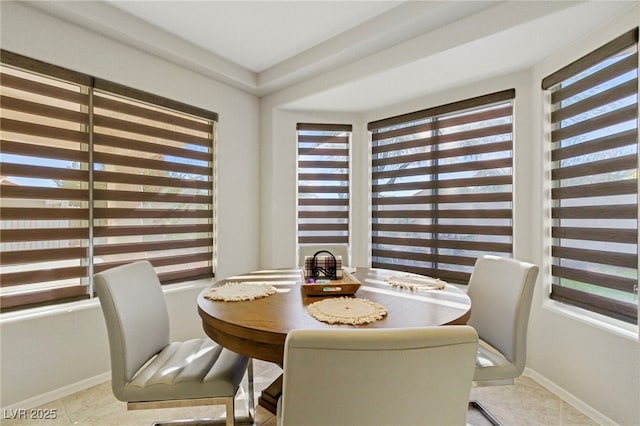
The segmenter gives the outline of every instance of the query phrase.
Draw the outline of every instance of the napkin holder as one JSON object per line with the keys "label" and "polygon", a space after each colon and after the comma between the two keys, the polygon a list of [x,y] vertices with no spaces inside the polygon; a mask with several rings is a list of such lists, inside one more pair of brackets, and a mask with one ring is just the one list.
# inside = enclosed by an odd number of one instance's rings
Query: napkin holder
{"label": "napkin holder", "polygon": [[313,256],[305,256],[304,280],[302,287],[302,291],[305,296],[337,296],[352,295],[357,291],[361,284],[353,275],[343,270],[341,256],[335,256],[331,253],[325,250],[317,251]]}
{"label": "napkin holder", "polygon": [[334,280],[342,278],[342,260],[341,256],[335,256],[330,252],[326,250],[320,250],[312,256],[305,256],[304,277],[305,279],[312,278],[324,278]]}

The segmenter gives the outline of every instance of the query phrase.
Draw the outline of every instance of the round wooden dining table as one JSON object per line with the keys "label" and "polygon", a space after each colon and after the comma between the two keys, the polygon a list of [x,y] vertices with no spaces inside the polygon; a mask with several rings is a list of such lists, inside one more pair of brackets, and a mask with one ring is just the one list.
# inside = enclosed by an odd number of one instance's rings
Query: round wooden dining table
{"label": "round wooden dining table", "polygon": [[[387,314],[383,319],[363,325],[344,325],[328,324],[314,319],[307,311],[307,306],[327,296],[306,296],[301,289],[304,279],[302,269],[262,270],[228,278],[217,282],[200,293],[197,300],[198,310],[206,334],[219,344],[237,353],[250,357],[283,365],[284,344],[287,334],[295,329],[360,328],[398,328],[436,326],[448,324],[466,324],[470,314],[471,301],[464,291],[448,283],[442,290],[416,291],[392,286],[385,280],[390,277],[402,275],[402,272],[358,267],[352,274],[361,284],[354,296],[375,302],[386,308]],[[277,289],[276,293],[267,297],[244,301],[212,301],[203,296],[210,288],[223,285],[230,282],[269,283]],[[275,413],[282,383],[281,377],[264,390],[259,400],[260,405]]]}

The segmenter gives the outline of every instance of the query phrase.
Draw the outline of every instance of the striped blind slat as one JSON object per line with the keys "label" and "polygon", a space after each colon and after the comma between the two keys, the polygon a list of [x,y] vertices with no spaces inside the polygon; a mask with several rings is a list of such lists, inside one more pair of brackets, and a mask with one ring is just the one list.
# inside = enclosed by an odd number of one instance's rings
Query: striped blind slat
{"label": "striped blind slat", "polygon": [[[467,146],[462,148],[441,150],[432,152],[424,152],[409,154],[404,156],[400,155],[392,157],[386,157],[378,158],[372,162],[372,166],[381,166],[396,163],[400,160],[407,162],[426,160],[430,160],[434,158],[448,158],[463,155],[481,154],[483,153],[498,152],[511,149],[512,141],[508,140],[508,141],[494,143],[490,143],[474,146]],[[410,148],[417,148],[421,146],[418,144]],[[400,150],[403,150],[407,148],[396,147]]]}
{"label": "striped blind slat", "polygon": [[372,132],[372,266],[429,275],[456,282],[467,282],[477,257],[486,253],[491,253],[510,256],[512,252],[512,125],[514,89],[370,123],[369,128]]}
{"label": "striped blind slat", "polygon": [[[110,113],[120,116],[124,113],[120,111],[106,111],[94,115],[94,124],[96,127],[116,130],[127,133],[133,133],[154,138],[160,138],[167,140],[187,143],[191,145],[199,145],[206,148],[210,143],[210,138],[199,136],[185,132],[172,130],[165,128],[160,128],[154,125],[149,125],[131,121],[125,119],[121,119],[106,115]],[[142,117],[132,115],[132,117],[136,117],[139,121]]]}
{"label": "striped blind slat", "polygon": [[88,106],[89,102],[89,97],[88,92],[75,90],[75,86],[59,86],[51,83],[56,80],[38,80],[23,74],[23,75],[10,71],[5,72],[0,72],[0,83],[2,87],[14,89],[24,93],[29,93],[31,97],[40,99],[47,98],[58,100],[53,104],[63,101],[73,104]]}
{"label": "striped blind slat", "polygon": [[26,261],[31,262],[35,262],[45,258],[52,261],[57,260],[64,260],[82,258],[87,256],[87,247],[72,247],[70,248],[38,249],[30,250],[11,251],[3,253],[3,263],[12,264]]}
{"label": "striped blind slat", "polygon": [[60,303],[76,301],[88,298],[87,290],[87,286],[70,285],[72,286],[64,286],[47,288],[43,288],[36,291],[32,291],[10,292],[15,288],[11,288],[1,297],[2,304],[1,306],[3,311],[14,310],[31,306],[44,305],[54,303]]}
{"label": "striped blind slat", "polygon": [[[611,291],[624,291],[638,282],[634,279],[621,276],[615,276],[605,273],[596,272],[555,265],[552,265],[552,273],[554,277],[580,282],[584,285],[592,285],[607,289]],[[607,302],[615,304],[615,301],[612,299]],[[572,288],[571,286],[567,286],[567,288]]]}
{"label": "striped blind slat", "polygon": [[[210,260],[210,254],[206,252],[197,253],[178,256],[156,257],[149,260],[152,265],[157,268],[189,263],[201,263]],[[95,272],[99,272],[129,263],[127,260],[99,264],[94,267]]]}
{"label": "striped blind slat", "polygon": [[[558,187],[552,188],[551,197],[553,200],[572,199],[601,196],[623,195],[627,194],[632,195],[637,193],[637,182],[634,180],[627,180],[625,181],[618,181],[598,183],[591,183],[580,185],[575,185],[567,187]],[[566,201],[564,204],[567,205]]]}
{"label": "striped blind slat", "polygon": [[[2,117],[0,120],[0,127],[6,132],[10,134],[18,134],[36,138],[46,138],[52,140],[73,143],[88,143],[88,134],[84,131],[71,128],[60,127],[52,123],[53,119],[49,120],[44,120],[31,122],[27,120],[6,118]],[[67,125],[67,121],[59,124]],[[11,111],[7,107],[6,111]],[[76,124],[74,127],[79,128]]]}
{"label": "striped blind slat", "polygon": [[319,197],[312,199],[298,199],[298,205],[301,206],[349,206],[349,199],[335,199],[323,198]]}
{"label": "striped blind slat", "polygon": [[[429,131],[434,129],[438,126],[444,127],[448,127],[466,124],[508,116],[511,114],[511,108],[506,107],[504,108],[498,108],[486,111],[480,111],[474,114],[470,114],[462,116],[447,118],[436,124],[432,122],[421,123],[416,125],[409,125],[379,133],[372,134],[372,140],[386,139],[403,136],[412,135]],[[374,148],[374,152],[381,152],[388,148],[383,145]],[[425,117],[432,116],[427,113]]]}
{"label": "striped blind slat", "polygon": [[58,219],[65,218],[83,220],[89,220],[89,214],[88,210],[71,208],[34,208],[6,207],[2,206],[0,209],[0,216],[6,220],[16,220],[20,219],[27,220],[35,220]]}
{"label": "striped blind slat", "polygon": [[441,173],[454,172],[462,172],[472,170],[481,170],[507,168],[511,167],[511,158],[503,158],[480,161],[476,161],[445,163],[439,166],[433,165],[411,168],[400,168],[398,163],[390,165],[397,167],[388,169],[377,173],[377,178],[392,178],[409,177],[421,175],[425,176],[434,175]]}
{"label": "striped blind slat", "polygon": [[632,129],[630,130],[616,133],[599,137],[577,144],[559,148],[552,150],[552,161],[556,161],[568,158],[577,157],[581,155],[590,154],[609,149],[614,149],[633,144],[636,137],[636,131]]}
{"label": "striped blind slat", "polygon": [[409,224],[374,224],[371,228],[375,231],[391,231],[400,232],[423,233],[430,233],[437,232],[471,234],[498,235],[510,235],[512,230],[509,226],[483,226],[481,227],[469,225],[453,225],[449,226],[443,225],[431,225]]}
{"label": "striped blind slat", "polygon": [[632,104],[613,110],[607,111],[595,117],[591,117],[587,120],[577,121],[567,120],[563,120],[562,125],[551,132],[551,138],[553,142],[557,142],[563,140],[597,131],[605,128],[621,124],[637,118],[638,114],[638,109],[637,104]]}
{"label": "striped blind slat", "polygon": [[594,72],[578,81],[565,87],[558,87],[551,93],[551,102],[555,104],[584,91],[590,88],[594,87],[632,71],[637,67],[638,54],[634,53],[610,66]]}
{"label": "striped blind slat", "polygon": [[602,107],[615,101],[619,101],[636,93],[637,88],[633,81],[628,81],[609,90],[601,92],[591,97],[580,100],[565,107],[561,107],[553,111],[551,115],[551,122],[556,123],[574,116],[577,116],[590,110]]}
{"label": "striped blind slat", "polygon": [[[209,205],[211,200],[208,195],[195,195],[180,193],[143,191],[123,190],[119,191],[113,190],[94,190],[94,198],[97,202],[96,204],[101,205],[100,201],[129,202],[154,202],[182,204],[193,204],[192,208],[205,207]],[[148,185],[141,185],[133,183],[126,186],[139,186],[146,189]]]}
{"label": "striped blind slat", "polygon": [[631,169],[637,166],[637,156],[633,154],[605,159],[595,162],[591,162],[564,167],[555,168],[552,172],[552,179],[556,180],[580,177],[591,176],[599,174],[620,172]]}
{"label": "striped blind slat", "polygon": [[552,283],[551,298],[628,322],[637,323],[638,247],[638,221],[637,192],[638,166],[638,75],[637,51],[638,32],[636,28],[546,78],[542,87],[551,90],[552,192]]}
{"label": "striped blind slat", "polygon": [[0,140],[3,154],[9,154],[22,155],[42,158],[42,159],[65,160],[74,162],[86,162],[88,157],[87,152],[73,149],[68,149],[49,146],[45,146],[29,143],[26,139],[22,142],[5,139],[4,138]]}
{"label": "striped blind slat", "polygon": [[[139,253],[150,251],[158,255],[157,251],[180,249],[197,249],[209,245],[210,247],[213,243],[213,238],[202,238],[200,239],[188,239],[180,240],[176,239],[167,241],[137,242],[115,243],[99,245],[94,248],[94,255],[99,256],[120,255],[124,254]],[[150,256],[147,260],[152,261],[154,256]],[[107,262],[113,262],[119,260],[107,260]]]}
{"label": "striped blind slat", "polygon": [[2,207],[0,211],[0,266],[0,309],[5,310],[37,305],[57,300],[71,301],[89,297],[89,283],[87,275],[89,234],[89,180],[88,87],[8,66],[2,64],[0,78],[0,92],[2,107],[0,129],[1,146],[0,161]]}
{"label": "striped blind slat", "polygon": [[135,175],[126,173],[122,173],[103,171],[94,171],[94,179],[101,181],[107,181],[117,183],[130,183],[135,182],[141,185],[160,185],[168,187],[204,189],[205,190],[209,189],[211,185],[209,181],[183,179],[179,177],[153,176]]}
{"label": "striped blind slat", "polygon": [[78,111],[70,110],[66,108],[48,105],[37,102],[1,95],[0,98],[0,103],[3,107],[16,112],[40,116],[46,119],[55,119],[88,125],[88,114]]}
{"label": "striped blind slat", "polygon": [[[131,169],[154,169],[169,172],[169,176],[175,176],[180,177],[182,172],[185,176],[190,174],[203,175],[211,174],[212,168],[208,166],[202,161],[195,161],[195,165],[183,162],[191,160],[187,157],[166,156],[142,150],[138,151],[101,148],[108,151],[119,152],[124,154],[116,154],[109,152],[96,152],[94,156],[94,162],[102,164],[111,164]],[[147,158],[141,158],[135,156],[137,152],[144,152]],[[161,159],[166,157],[170,158],[175,157],[173,161],[165,161]],[[126,155],[127,151],[130,154]]]}
{"label": "striped blind slat", "polygon": [[[297,216],[301,219],[348,219],[349,215],[348,211],[324,210],[326,211],[300,211]],[[342,230],[345,223],[342,220],[338,223],[331,223],[335,221],[328,221],[322,223],[328,227],[332,226],[336,230]],[[304,225],[304,221],[298,225],[300,226]]]}
{"label": "striped blind slat", "polygon": [[297,208],[298,236],[298,244],[349,244],[349,236],[350,186],[349,181],[350,165],[350,143],[351,125],[342,125],[299,123],[297,127],[298,162],[298,204]]}
{"label": "striped blind slat", "polygon": [[310,231],[326,231],[341,230],[348,231],[348,224],[337,224],[314,223],[310,224],[303,224],[299,225],[299,230]]}
{"label": "striped blind slat", "polygon": [[129,104],[105,97],[96,97],[93,103],[95,107],[100,109],[124,113],[133,116],[142,117],[147,119],[198,131],[208,133],[211,131],[210,124],[205,121],[191,120],[180,115],[156,109],[151,109],[133,104]]}
{"label": "striped blind slat", "polygon": [[409,182],[399,183],[394,183],[386,185],[373,185],[372,188],[373,192],[380,192],[384,190],[394,191],[405,190],[419,190],[432,189],[438,187],[443,188],[467,187],[493,185],[504,185],[512,183],[512,176],[506,175],[504,176],[490,176],[473,178],[451,179],[444,181]]}
{"label": "striped blind slat", "polygon": [[88,229],[83,227],[47,228],[38,227],[40,228],[24,229],[4,229],[2,233],[2,239],[3,243],[15,243],[38,242],[51,241],[55,242],[63,240],[81,240],[88,239],[89,234]]}
{"label": "striped blind slat", "polygon": [[94,152],[94,252],[96,265],[115,265],[140,259],[149,260],[163,279],[171,280],[175,277],[196,278],[202,276],[212,276],[213,196],[212,168],[213,164],[213,121],[171,111],[132,99],[96,91],[94,105],[95,143]]}
{"label": "striped blind slat", "polygon": [[[502,201],[509,202],[512,198],[510,194],[498,192],[494,193],[485,193],[479,192],[477,193],[442,195],[437,194],[421,196],[398,196],[380,197],[376,204],[380,206],[386,205],[390,206],[407,205],[444,204],[454,203],[459,204],[479,202],[498,202]],[[472,206],[470,205],[466,208],[473,209],[485,207],[487,205]],[[461,205],[459,208],[466,207]],[[460,190],[460,188],[455,189]]]}
{"label": "striped blind slat", "polygon": [[95,134],[92,142],[96,145],[102,145],[114,148],[127,149],[141,151],[163,155],[174,156],[198,160],[209,161],[209,153],[205,151],[200,151],[194,150],[186,151],[178,147],[174,147],[170,145],[162,145],[155,143],[149,143],[134,139],[103,134]]}
{"label": "striped blind slat", "polygon": [[101,219],[129,218],[134,219],[147,219],[170,218],[174,218],[209,219],[211,216],[211,210],[198,210],[177,208],[169,211],[161,209],[151,209],[121,208],[113,207],[111,208],[93,208],[94,218]]}
{"label": "striped blind slat", "polygon": [[372,217],[376,219],[391,218],[396,218],[401,217],[409,219],[420,218],[462,218],[469,219],[473,218],[478,219],[498,219],[496,218],[508,219],[512,218],[512,209],[481,209],[459,210],[448,210],[444,209],[432,210],[416,210],[396,209],[387,211],[385,210],[376,210],[372,211]]}
{"label": "striped blind slat", "polygon": [[151,229],[143,226],[128,226],[106,227],[97,228],[93,234],[98,237],[121,236],[125,236],[145,234],[145,235],[162,234],[186,234],[205,232],[209,232],[210,228],[208,224],[202,224],[198,225],[163,225],[155,226]]}
{"label": "striped blind slat", "polygon": [[566,259],[571,259],[581,261],[601,263],[605,263],[608,265],[629,268],[633,268],[637,266],[638,258],[637,254],[627,253],[614,253],[601,250],[594,250],[566,247],[554,247],[552,250],[552,256],[559,257]]}
{"label": "striped blind slat", "polygon": [[559,207],[552,208],[552,218],[563,219],[635,219],[637,216],[637,208],[636,204],[619,204],[621,205],[598,206]]}

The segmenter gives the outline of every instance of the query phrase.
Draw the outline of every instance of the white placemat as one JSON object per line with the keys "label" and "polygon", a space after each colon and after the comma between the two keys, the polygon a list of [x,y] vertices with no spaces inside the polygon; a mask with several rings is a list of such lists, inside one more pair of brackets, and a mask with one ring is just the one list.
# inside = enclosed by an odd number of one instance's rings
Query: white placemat
{"label": "white placemat", "polygon": [[395,275],[386,279],[386,280],[391,286],[408,289],[414,291],[421,291],[440,290],[445,288],[446,282],[437,278],[427,277],[428,276],[405,275]]}
{"label": "white placemat", "polygon": [[384,318],[387,314],[387,310],[381,305],[375,302],[360,298],[341,297],[337,298],[325,299],[311,304],[307,308],[308,313],[317,320],[331,324],[342,324],[357,325],[370,323]]}
{"label": "white placemat", "polygon": [[214,301],[245,301],[252,300],[269,296],[277,292],[276,288],[267,282],[229,282],[221,286],[210,289],[204,295],[205,298]]}

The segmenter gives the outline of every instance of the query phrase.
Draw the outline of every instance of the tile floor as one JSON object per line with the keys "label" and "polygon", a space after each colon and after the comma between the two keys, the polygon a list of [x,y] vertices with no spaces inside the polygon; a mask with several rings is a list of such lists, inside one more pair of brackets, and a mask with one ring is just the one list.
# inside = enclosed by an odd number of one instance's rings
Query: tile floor
{"label": "tile floor", "polygon": [[[109,381],[80,392],[73,394],[37,408],[54,410],[57,416],[56,420],[27,420],[3,418],[0,422],[3,426],[22,425],[89,425],[104,426],[149,425],[158,422],[180,419],[202,418],[215,420],[198,424],[223,424],[224,408],[220,406],[212,406],[147,410],[127,411],[125,404],[115,399],[111,392]],[[516,380],[515,386],[478,387],[471,390],[471,398],[480,401],[505,425],[597,425],[593,421],[528,377],[524,376]],[[256,395],[256,402],[260,391],[271,383],[282,371],[273,364],[254,360],[254,383]],[[258,405],[255,422],[255,426],[276,426],[275,416]],[[236,402],[236,415],[241,416],[246,414],[246,382]],[[474,426],[480,426],[490,424],[474,410],[470,410],[467,424]]]}

